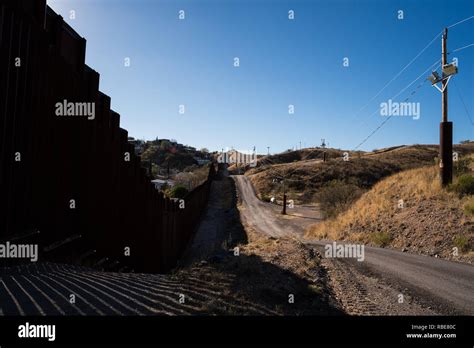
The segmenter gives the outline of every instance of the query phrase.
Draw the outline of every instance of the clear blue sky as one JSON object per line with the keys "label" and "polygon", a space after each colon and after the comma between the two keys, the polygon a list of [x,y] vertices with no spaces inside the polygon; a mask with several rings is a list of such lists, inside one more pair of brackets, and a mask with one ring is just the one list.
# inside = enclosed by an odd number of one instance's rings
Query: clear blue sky
{"label": "clear blue sky", "polygon": [[[474,14],[474,0],[406,0],[337,0],[333,1],[221,0],[48,0],[48,4],[68,22],[79,34],[87,39],[86,63],[101,74],[100,89],[112,98],[112,108],[121,114],[121,126],[129,131],[130,136],[147,139],[172,138],[189,145],[217,150],[228,147],[249,151],[256,145],[258,153],[282,151],[299,145],[314,146],[324,137],[331,147],[353,149],[385,119],[378,111],[380,103],[388,100],[432,65],[441,55],[441,37],[437,38],[407,69],[360,113],[356,114],[383,86],[414,58],[442,29]],[[409,101],[420,102],[421,114],[419,121],[408,117],[393,117],[360,148],[366,150],[400,144],[437,143],[441,113],[441,94],[426,82]],[[458,57],[459,73],[454,79],[470,114],[474,119],[474,45],[450,55],[448,59]],[[474,130],[452,81],[449,90],[449,117],[454,123],[454,141],[473,139]],[[449,28],[448,51],[474,43],[474,19]],[[393,101],[403,101],[418,85],[418,81]],[[186,20],[178,20],[178,10],[185,10]],[[233,57],[240,57],[240,68],[233,67]],[[288,20],[288,10],[295,10],[295,20]],[[124,67],[124,57],[131,57],[131,67]],[[295,114],[288,115],[288,104],[295,105]],[[178,114],[179,104],[185,104],[185,114]],[[398,10],[404,11],[404,20],[398,20]],[[349,67],[343,67],[343,57],[349,58]],[[75,11],[75,19],[69,19],[71,10]]]}

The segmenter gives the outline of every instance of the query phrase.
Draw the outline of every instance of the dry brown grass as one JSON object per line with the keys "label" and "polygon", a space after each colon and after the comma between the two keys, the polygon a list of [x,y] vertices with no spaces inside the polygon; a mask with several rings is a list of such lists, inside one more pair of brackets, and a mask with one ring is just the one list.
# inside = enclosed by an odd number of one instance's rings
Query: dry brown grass
{"label": "dry brown grass", "polygon": [[[390,216],[397,213],[399,200],[403,199],[404,205],[416,205],[421,199],[440,195],[442,192],[438,180],[436,180],[437,172],[435,167],[411,169],[394,175],[376,184],[371,190],[367,192],[347,211],[339,216],[312,227],[307,233],[307,237],[326,238],[337,240],[344,238],[351,224],[356,224],[363,221],[368,222],[375,221],[378,217],[381,211]],[[443,192],[447,201],[449,194]]]}
{"label": "dry brown grass", "polygon": [[[388,148],[366,153],[355,153],[349,151],[350,159],[346,162],[341,159],[343,151],[330,149],[332,154],[327,162],[322,162],[318,151],[301,150],[279,155],[268,156],[261,159],[261,163],[267,163],[245,172],[250,178],[261,200],[267,200],[274,196],[277,200],[281,200],[283,191],[281,183],[272,183],[275,177],[285,178],[287,193],[297,204],[320,203],[321,190],[325,188],[332,183],[337,182],[337,186],[357,186],[359,193],[355,198],[359,197],[361,193],[370,188],[376,183],[382,179],[398,172],[410,169],[433,165],[438,154],[438,146],[432,145],[413,145]],[[474,152],[474,143],[455,145],[454,149],[462,156]]]}
{"label": "dry brown grass", "polygon": [[369,188],[380,179],[400,170],[397,165],[389,163],[385,163],[377,159],[367,158],[355,158],[347,162],[342,161],[342,159],[335,159],[325,162],[305,161],[288,164],[281,164],[272,166],[266,170],[250,176],[252,182],[261,199],[267,196],[275,196],[280,200],[282,195],[282,184],[273,182],[274,177],[280,177],[285,178],[287,192],[296,203],[310,203],[316,200],[314,196],[321,188],[326,186],[333,181],[340,181],[347,184],[355,185],[363,189]]}
{"label": "dry brown grass", "polygon": [[[438,169],[435,165],[403,171],[393,175],[379,182],[351,206],[345,213],[316,225],[311,226],[305,236],[312,239],[351,240],[381,246],[386,245],[397,248],[404,248],[419,252],[451,258],[452,249],[462,238],[465,256],[469,254],[471,242],[474,230],[474,218],[468,212],[472,203],[472,197],[459,198],[456,194],[441,188],[438,177]],[[399,206],[403,199],[403,207]]]}

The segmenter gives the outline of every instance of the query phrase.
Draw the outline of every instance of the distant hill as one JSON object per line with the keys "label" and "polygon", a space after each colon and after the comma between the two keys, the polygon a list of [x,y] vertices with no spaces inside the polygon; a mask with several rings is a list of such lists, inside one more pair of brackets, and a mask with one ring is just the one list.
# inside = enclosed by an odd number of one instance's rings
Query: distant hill
{"label": "distant hill", "polygon": [[[267,169],[271,165],[285,164],[297,162],[307,161],[309,162],[313,161],[317,161],[322,160],[325,152],[327,159],[341,157],[345,151],[337,149],[325,148],[306,148],[299,150],[290,150],[277,154],[263,156],[259,155],[258,157],[257,166],[254,168],[247,167],[248,170],[250,170],[249,174],[254,174]],[[353,151],[349,153],[354,154]]]}
{"label": "distant hill", "polygon": [[[283,186],[280,182],[283,178],[289,199],[293,199],[298,204],[320,203],[331,198],[336,202],[330,202],[327,211],[329,215],[335,215],[348,204],[359,197],[380,180],[391,175],[404,170],[426,166],[434,164],[438,154],[438,147],[434,145],[414,145],[410,146],[401,146],[382,149],[371,152],[355,152],[333,149],[305,149],[282,154],[263,157],[259,159],[257,167],[248,169],[246,173],[250,178],[260,198],[266,200],[273,196],[278,200],[282,200]],[[474,142],[454,146],[454,151],[458,152],[460,157],[474,152]],[[322,150],[328,152],[328,161],[322,162]],[[344,161],[342,156],[346,151],[349,156],[348,161]],[[337,207],[339,199],[341,207]]]}

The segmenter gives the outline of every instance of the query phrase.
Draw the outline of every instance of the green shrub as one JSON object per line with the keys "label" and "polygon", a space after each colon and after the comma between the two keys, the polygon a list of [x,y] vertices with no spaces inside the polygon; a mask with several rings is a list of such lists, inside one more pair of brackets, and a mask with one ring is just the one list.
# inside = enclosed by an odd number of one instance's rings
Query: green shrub
{"label": "green shrub", "polygon": [[169,192],[169,194],[171,198],[178,198],[182,199],[187,195],[189,191],[188,190],[186,187],[179,185],[175,185]]}
{"label": "green shrub", "polygon": [[377,233],[373,233],[370,237],[371,241],[376,245],[382,247],[387,246],[390,242],[392,238],[391,237],[389,233],[385,232],[375,232]]}
{"label": "green shrub", "polygon": [[472,159],[468,157],[463,157],[454,162],[454,174],[457,176],[470,173],[471,169],[470,167],[472,162]]}
{"label": "green shrub", "polygon": [[460,176],[459,176],[456,181],[456,182],[451,185],[451,189],[459,195],[459,196],[470,195],[474,194],[474,175],[465,174]]}
{"label": "green shrub", "polygon": [[474,215],[474,199],[469,200],[464,206],[464,212],[468,215]]}
{"label": "green shrub", "polygon": [[265,202],[270,202],[271,198],[271,195],[264,193],[263,193],[259,196],[261,196],[261,200]]}
{"label": "green shrub", "polygon": [[457,236],[454,240],[454,244],[458,249],[460,251],[465,252],[469,251],[470,247],[470,243],[469,238],[463,235],[459,235],[461,236]]}
{"label": "green shrub", "polygon": [[313,198],[320,203],[321,208],[324,212],[327,218],[334,217],[349,208],[352,203],[361,196],[364,191],[354,184],[341,181],[333,180],[326,185],[320,188]]}

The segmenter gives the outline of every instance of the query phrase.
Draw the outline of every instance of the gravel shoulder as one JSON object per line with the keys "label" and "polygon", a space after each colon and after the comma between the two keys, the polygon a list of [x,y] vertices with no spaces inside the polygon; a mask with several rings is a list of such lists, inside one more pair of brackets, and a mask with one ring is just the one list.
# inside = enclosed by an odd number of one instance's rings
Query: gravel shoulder
{"label": "gravel shoulder", "polygon": [[[474,314],[474,300],[472,296],[474,292],[474,269],[472,265],[442,260],[431,257],[400,252],[388,249],[369,247],[365,247],[365,259],[362,263],[352,259],[335,258],[331,259],[323,258],[321,264],[328,276],[330,289],[346,312],[350,314],[391,315],[423,315]],[[316,209],[312,212],[306,208],[304,212],[297,209],[290,217],[283,217],[279,212],[279,208],[260,201],[256,196],[249,179],[244,176],[234,176],[239,192],[242,220],[258,233],[276,238],[287,238],[300,241],[306,227],[320,217]],[[312,247],[324,255],[323,247],[329,241],[303,241],[307,246]]]}

